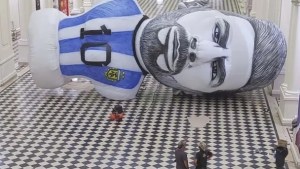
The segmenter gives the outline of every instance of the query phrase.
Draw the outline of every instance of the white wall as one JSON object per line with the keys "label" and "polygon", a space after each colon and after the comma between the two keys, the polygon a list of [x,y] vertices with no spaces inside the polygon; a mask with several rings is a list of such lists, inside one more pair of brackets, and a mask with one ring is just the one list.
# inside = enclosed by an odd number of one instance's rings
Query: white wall
{"label": "white wall", "polygon": [[9,0],[9,4],[10,16],[11,20],[14,24],[14,28],[18,30],[20,29],[20,25],[19,12],[19,0]]}
{"label": "white wall", "polygon": [[7,0],[0,0],[0,51],[0,86],[12,79],[16,77],[16,74],[14,62],[14,56],[12,48],[11,28],[9,7],[9,1]]}

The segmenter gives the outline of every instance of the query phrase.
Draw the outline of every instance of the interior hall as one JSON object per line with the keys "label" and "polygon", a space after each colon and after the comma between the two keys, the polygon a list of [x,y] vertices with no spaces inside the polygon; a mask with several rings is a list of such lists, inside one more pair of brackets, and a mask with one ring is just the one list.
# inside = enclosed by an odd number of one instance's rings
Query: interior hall
{"label": "interior hall", "polygon": [[[97,92],[91,80],[79,77],[72,78],[70,82],[58,88],[50,89],[42,89],[35,84],[30,63],[30,47],[29,22],[31,14],[35,11],[47,8],[56,8],[71,17],[79,16],[88,11],[96,4],[114,0],[0,0],[0,165],[0,169],[35,168],[97,168],[101,169],[110,168],[163,168],[176,168],[175,156],[174,152],[180,140],[185,140],[187,157],[190,169],[195,168],[193,161],[196,154],[199,150],[198,145],[200,141],[205,143],[213,155],[207,162],[207,169],[267,169],[276,168],[274,152],[279,139],[287,141],[288,156],[285,158],[284,169],[295,169],[300,167],[300,139],[298,144],[297,134],[299,130],[298,116],[300,88],[300,0],[197,0],[203,8],[230,12],[271,22],[275,24],[282,32],[287,43],[287,54],[285,64],[278,76],[270,85],[264,88],[233,94],[210,94],[198,95],[180,92],[161,83],[155,78],[149,74],[145,76],[134,99],[124,100],[115,100],[106,98]],[[135,0],[143,13],[151,19],[165,13],[178,10],[180,0]],[[123,106],[124,118],[120,121],[110,121],[112,109],[117,105]]]}

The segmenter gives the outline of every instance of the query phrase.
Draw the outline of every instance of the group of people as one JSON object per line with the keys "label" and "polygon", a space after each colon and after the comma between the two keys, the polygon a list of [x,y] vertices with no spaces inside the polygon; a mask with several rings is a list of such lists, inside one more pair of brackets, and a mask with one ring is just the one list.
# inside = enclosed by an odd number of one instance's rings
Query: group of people
{"label": "group of people", "polygon": [[[199,150],[200,151],[195,154],[194,159],[194,164],[196,169],[207,169],[207,161],[211,158],[213,154],[210,150],[208,150],[207,146],[204,142],[200,142],[198,145]],[[187,141],[183,140],[178,143],[178,146],[175,151],[175,155],[176,169],[189,169],[189,165],[188,161],[187,154],[185,151],[186,147],[186,142]],[[287,145],[287,141],[283,140],[278,140],[278,144],[275,148],[275,152],[274,154],[276,166],[277,169],[284,169],[285,159],[287,157],[288,153]]]}
{"label": "group of people", "polygon": [[[207,167],[207,162],[212,156],[213,155],[211,151],[209,149],[208,151],[207,145],[203,142],[201,142],[198,144],[199,150],[200,151],[196,153],[194,159],[194,164],[196,167],[196,169],[206,169]],[[183,140],[178,143],[178,146],[175,151],[175,155],[176,169],[187,169],[189,168],[188,157],[187,159],[187,154],[185,151],[186,146],[186,142],[187,141]]]}

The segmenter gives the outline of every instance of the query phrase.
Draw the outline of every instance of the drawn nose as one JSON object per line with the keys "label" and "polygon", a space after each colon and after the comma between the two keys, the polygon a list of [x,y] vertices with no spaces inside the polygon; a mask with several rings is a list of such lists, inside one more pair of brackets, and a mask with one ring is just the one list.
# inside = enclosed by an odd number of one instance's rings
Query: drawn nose
{"label": "drawn nose", "polygon": [[229,50],[223,48],[216,43],[211,41],[203,40],[198,42],[196,48],[190,52],[190,61],[193,62],[198,62],[202,63],[211,62],[216,59],[221,57],[228,56],[229,52]]}

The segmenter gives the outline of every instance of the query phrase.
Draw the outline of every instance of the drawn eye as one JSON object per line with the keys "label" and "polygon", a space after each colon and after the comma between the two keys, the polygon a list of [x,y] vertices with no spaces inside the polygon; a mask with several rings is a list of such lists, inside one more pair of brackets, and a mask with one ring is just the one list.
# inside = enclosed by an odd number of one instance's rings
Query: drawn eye
{"label": "drawn eye", "polygon": [[213,38],[214,42],[219,43],[220,39],[220,28],[219,24],[216,24],[213,35]]}
{"label": "drawn eye", "polygon": [[192,49],[196,49],[197,43],[197,39],[196,38],[192,38],[191,43],[190,45]]}

